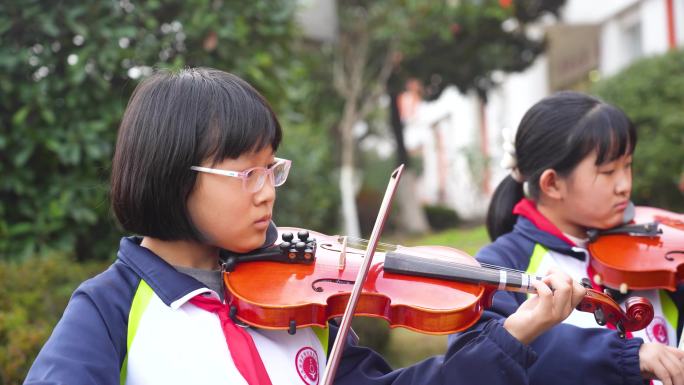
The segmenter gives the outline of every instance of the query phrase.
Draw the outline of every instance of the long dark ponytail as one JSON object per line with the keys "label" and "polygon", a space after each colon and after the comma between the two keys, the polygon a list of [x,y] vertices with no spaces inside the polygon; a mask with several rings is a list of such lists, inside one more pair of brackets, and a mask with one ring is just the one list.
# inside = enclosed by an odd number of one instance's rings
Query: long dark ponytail
{"label": "long dark ponytail", "polygon": [[517,218],[512,212],[516,203],[525,196],[533,200],[539,200],[539,178],[546,169],[553,169],[562,177],[569,175],[586,156],[595,150],[597,154],[596,165],[614,160],[623,155],[633,153],[637,138],[635,127],[623,111],[618,108],[586,94],[569,91],[563,91],[542,99],[528,110],[519,124],[515,139],[516,167],[520,182],[509,175],[498,185],[491,200],[487,214],[486,224],[491,241],[511,231]]}

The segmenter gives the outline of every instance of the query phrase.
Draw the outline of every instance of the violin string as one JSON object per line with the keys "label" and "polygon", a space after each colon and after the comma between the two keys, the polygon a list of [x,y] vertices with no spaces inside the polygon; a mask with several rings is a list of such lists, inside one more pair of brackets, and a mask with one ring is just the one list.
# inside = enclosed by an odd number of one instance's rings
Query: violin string
{"label": "violin string", "polygon": [[[492,269],[499,271],[503,271],[515,273],[526,274],[528,273],[525,271],[484,263],[480,263],[480,267]],[[354,246],[359,246],[363,248],[367,247],[368,241],[364,239],[360,238],[351,237],[347,237],[347,244]],[[389,251],[394,251],[398,249],[398,245],[386,243],[379,242],[377,249],[384,252]],[[420,257],[427,260],[431,258],[424,257]],[[467,266],[472,266],[465,264],[461,264]]]}
{"label": "violin string", "polygon": [[418,258],[424,261],[424,263],[434,266],[442,266],[446,265],[456,269],[461,269],[466,271],[470,271],[474,272],[486,270],[487,271],[504,271],[517,273],[522,274],[528,274],[523,271],[486,264],[479,266],[470,265],[451,261],[441,258],[431,258],[424,256],[420,256],[408,255],[413,258]]}
{"label": "violin string", "polygon": [[[365,249],[368,245],[368,240],[352,237],[347,237],[347,245],[356,246]],[[378,242],[376,249],[380,251],[395,251],[399,246],[387,243]],[[342,243],[342,236],[337,240]]]}
{"label": "violin string", "polygon": [[503,270],[509,272],[513,272],[517,273],[528,274],[526,271],[505,267],[490,264],[484,263],[480,263],[481,266],[498,270]]}

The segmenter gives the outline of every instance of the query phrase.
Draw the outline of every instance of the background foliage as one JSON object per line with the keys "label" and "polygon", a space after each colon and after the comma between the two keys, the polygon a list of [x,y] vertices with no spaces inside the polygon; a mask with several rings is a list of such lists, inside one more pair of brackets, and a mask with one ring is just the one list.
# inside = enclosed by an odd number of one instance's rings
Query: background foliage
{"label": "background foliage", "polygon": [[475,91],[482,100],[487,100],[487,92],[498,85],[493,75],[496,71],[509,73],[523,71],[532,64],[539,54],[544,52],[546,44],[543,35],[533,38],[534,34],[529,32],[529,25],[548,15],[558,17],[560,7],[565,4],[565,0],[516,0],[505,2],[494,0],[461,0],[458,7],[442,7],[434,17],[440,21],[438,30],[433,27],[413,43],[414,49],[408,52],[402,63],[401,69],[396,80],[408,77],[416,77],[426,85],[426,98],[436,98],[446,86],[453,85],[457,86],[461,92]]}
{"label": "background foliage", "polygon": [[[295,0],[237,1],[205,0],[131,2],[127,0],[87,2],[68,0],[56,2],[9,0],[0,4],[0,106],[0,259],[17,259],[47,250],[58,250],[75,254],[79,260],[110,257],[120,235],[110,215],[107,194],[110,163],[118,124],[129,95],[138,82],[156,68],[181,68],[185,66],[209,66],[233,72],[249,81],[269,99],[281,116],[288,135],[296,138],[295,144],[286,139],[282,150],[295,159],[294,179],[302,183],[298,175],[313,175],[325,179],[328,153],[314,118],[297,119],[296,108],[304,105],[306,96],[315,98],[317,89],[309,84],[306,62],[298,58],[291,43],[298,35],[294,22]],[[326,217],[335,197],[334,191],[313,210],[306,197],[285,191],[282,195],[289,220],[316,227],[330,220]],[[312,155],[316,162],[306,162],[302,154]],[[327,100],[319,99],[310,109]],[[300,151],[315,148],[310,154]],[[326,187],[324,182],[318,193]]]}
{"label": "background foliage", "polygon": [[0,262],[0,337],[0,385],[21,384],[31,364],[61,315],[72,292],[80,282],[104,269],[106,263],[100,262],[74,263],[63,255],[57,254],[47,254],[40,258],[30,258],[20,262]]}
{"label": "background foliage", "polygon": [[622,108],[637,126],[638,140],[634,158],[633,198],[637,204],[659,207],[680,212],[684,211],[684,192],[679,190],[678,186],[684,176],[684,51],[675,51],[661,56],[644,59],[635,63],[615,76],[597,83],[594,91],[605,100]]}

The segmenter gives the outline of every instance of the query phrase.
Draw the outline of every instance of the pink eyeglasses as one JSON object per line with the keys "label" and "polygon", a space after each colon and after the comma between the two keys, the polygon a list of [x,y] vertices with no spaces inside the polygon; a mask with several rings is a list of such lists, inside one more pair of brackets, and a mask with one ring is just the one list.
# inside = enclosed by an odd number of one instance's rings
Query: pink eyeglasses
{"label": "pink eyeglasses", "polygon": [[242,179],[243,185],[243,189],[247,192],[255,192],[260,191],[263,187],[268,176],[272,185],[275,187],[281,186],[287,179],[291,165],[291,160],[275,158],[275,163],[268,167],[255,167],[240,172],[236,171],[225,170],[196,166],[191,166],[190,169],[196,171],[232,177],[236,177]]}

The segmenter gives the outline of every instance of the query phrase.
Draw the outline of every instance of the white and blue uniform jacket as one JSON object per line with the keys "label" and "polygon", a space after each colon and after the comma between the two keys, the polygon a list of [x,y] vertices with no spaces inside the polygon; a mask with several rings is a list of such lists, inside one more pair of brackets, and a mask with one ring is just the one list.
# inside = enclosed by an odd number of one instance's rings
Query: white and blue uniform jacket
{"label": "white and blue uniform jacket", "polygon": [[[678,323],[681,327],[676,304],[681,302],[682,290],[676,293],[652,290],[629,293],[630,295],[645,296],[653,303],[656,316],[651,324],[643,331],[628,334],[626,339],[619,338],[616,332],[596,324],[593,314],[575,311],[561,324],[555,326],[532,342],[532,346],[539,358],[529,369],[529,384],[590,385],[644,384],[639,365],[639,349],[644,340],[676,346]],[[479,251],[476,257],[479,262],[509,268],[544,277],[549,267],[554,266],[565,272],[578,281],[588,276],[588,263],[586,250],[574,246],[555,235],[538,227],[534,222],[545,223],[520,215],[512,232],[499,237],[491,244]],[[494,294],[492,307],[484,312],[480,323],[503,319],[514,312],[527,298],[526,294],[501,291]],[[457,341],[460,336],[450,336],[450,342]],[[542,215],[537,212],[531,216]]]}
{"label": "white and blue uniform jacket", "polygon": [[[104,272],[85,282],[74,292],[62,317],[30,369],[24,384],[112,385],[125,384],[246,384],[233,364],[217,315],[192,306],[189,299],[200,293],[218,298],[217,294],[190,276],[180,273],[160,258],[141,246],[139,238],[122,238],[117,260]],[[465,333],[451,343],[445,355],[433,357],[406,368],[393,371],[380,355],[369,349],[357,345],[350,336],[334,383],[342,385],[385,384],[490,384],[528,384],[527,369],[536,359],[535,353],[528,347],[521,344],[501,326],[501,321],[483,322],[477,330]],[[301,329],[293,336],[284,331],[271,331],[249,328],[273,385],[318,384],[326,361],[326,357],[337,328],[332,324],[328,329]]]}

